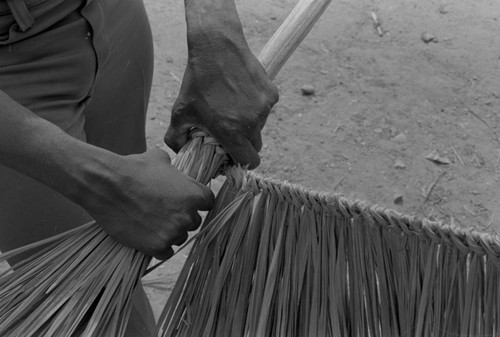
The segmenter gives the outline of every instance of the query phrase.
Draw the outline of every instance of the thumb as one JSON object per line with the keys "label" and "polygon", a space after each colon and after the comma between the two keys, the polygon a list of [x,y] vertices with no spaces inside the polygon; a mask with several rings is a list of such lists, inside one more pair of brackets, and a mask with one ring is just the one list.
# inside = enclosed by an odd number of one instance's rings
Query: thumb
{"label": "thumb", "polygon": [[187,124],[176,128],[171,125],[170,124],[164,137],[164,141],[167,145],[169,147],[174,151],[178,153],[181,148],[187,143],[189,134],[189,130],[191,129],[191,126]]}
{"label": "thumb", "polygon": [[227,135],[219,135],[219,137],[216,136],[214,137],[220,141],[222,146],[229,154],[232,159],[236,164],[240,164],[248,167],[248,169],[253,169],[257,167],[260,163],[260,159],[259,155],[251,141],[242,135],[239,135],[231,137]]}
{"label": "thumb", "polygon": [[164,141],[171,149],[177,153],[187,142],[189,138],[189,132],[191,128],[195,126],[192,120],[191,108],[189,104],[183,103],[183,100],[179,97],[172,108],[172,112],[170,124],[164,137]]}

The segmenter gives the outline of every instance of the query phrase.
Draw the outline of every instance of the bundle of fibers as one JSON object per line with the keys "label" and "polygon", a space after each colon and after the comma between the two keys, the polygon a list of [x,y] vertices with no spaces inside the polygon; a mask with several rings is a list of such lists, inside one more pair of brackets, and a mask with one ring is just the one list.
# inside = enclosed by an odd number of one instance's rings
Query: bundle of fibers
{"label": "bundle of fibers", "polygon": [[[0,262],[35,249],[39,250],[29,258],[15,265],[0,276],[0,336],[30,337],[35,336],[67,337],[72,336],[98,337],[107,336],[119,337],[123,336],[130,313],[132,294],[151,261],[150,257],[133,249],[123,246],[107,235],[94,221],[85,225],[47,240],[0,255]],[[198,180],[206,183],[216,174],[227,158],[224,152],[217,146],[202,146],[215,142],[210,138],[199,132],[192,134],[193,139],[174,160],[173,164],[185,173]],[[202,164],[197,158],[203,158]],[[191,156],[194,152],[198,157]]]}
{"label": "bundle of fibers", "polygon": [[335,195],[315,192],[287,183],[264,178],[236,167],[226,170],[227,180],[217,196],[216,206],[206,219],[201,233],[197,238],[159,320],[156,336],[218,336],[301,337],[352,336],[360,337],[417,336],[500,336],[500,242],[497,236],[452,227],[425,219],[421,219]]}
{"label": "bundle of fibers", "polygon": [[[150,259],[132,249],[123,247],[104,233],[95,223],[90,223],[52,239],[49,246],[15,266],[13,271],[7,272],[0,278],[0,336],[72,336],[77,330],[84,336],[117,336],[124,331],[130,307],[130,298],[137,282],[137,275],[142,275]],[[16,251],[2,255],[2,260],[16,254]]]}

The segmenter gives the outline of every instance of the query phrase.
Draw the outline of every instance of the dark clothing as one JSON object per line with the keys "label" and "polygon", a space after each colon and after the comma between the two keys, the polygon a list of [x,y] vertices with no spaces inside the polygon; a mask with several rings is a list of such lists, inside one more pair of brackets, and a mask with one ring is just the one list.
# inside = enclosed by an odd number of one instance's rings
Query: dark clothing
{"label": "dark clothing", "polygon": [[[146,150],[145,131],[145,118],[151,86],[153,66],[152,40],[150,28],[142,0],[0,0],[0,89],[16,101],[41,117],[55,124],[72,136],[81,140],[120,154],[142,153]],[[52,235],[87,222],[90,218],[84,210],[55,192],[31,179],[0,165],[0,250],[9,250]],[[127,336],[148,336],[147,328],[153,324],[153,313],[142,288],[135,303]]]}
{"label": "dark clothing", "polygon": [[0,88],[18,102],[43,118],[49,120],[73,136],[121,154],[144,152],[145,148],[145,116],[151,84],[153,61],[150,27],[141,1],[121,0],[96,0],[86,3],[82,0],[27,0],[27,8],[35,19],[34,25],[23,32],[13,16],[2,10],[6,3],[1,1],[0,17]]}

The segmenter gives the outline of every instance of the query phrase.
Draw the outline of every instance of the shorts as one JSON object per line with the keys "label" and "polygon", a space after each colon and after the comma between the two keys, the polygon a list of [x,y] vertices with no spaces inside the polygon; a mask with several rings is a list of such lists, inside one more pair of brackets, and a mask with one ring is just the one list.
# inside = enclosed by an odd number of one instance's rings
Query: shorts
{"label": "shorts", "polygon": [[[0,0],[0,89],[16,101],[36,114],[58,126],[73,137],[120,154],[142,153],[146,150],[145,123],[153,72],[153,45],[150,27],[142,0]],[[0,250],[9,250],[53,235],[85,223],[90,220],[85,211],[57,193],[31,179],[0,165]],[[127,336],[145,336],[154,321],[152,311],[143,290],[139,289],[134,305],[131,322]]]}

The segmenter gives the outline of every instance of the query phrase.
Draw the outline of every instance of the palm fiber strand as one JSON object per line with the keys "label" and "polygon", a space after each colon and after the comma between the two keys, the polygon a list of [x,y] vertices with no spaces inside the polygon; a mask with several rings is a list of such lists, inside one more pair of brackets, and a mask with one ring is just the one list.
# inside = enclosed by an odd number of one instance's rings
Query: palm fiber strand
{"label": "palm fiber strand", "polygon": [[365,337],[380,336],[500,336],[500,242],[496,236],[452,227],[343,198],[342,196],[319,193],[289,183],[263,178],[239,168],[230,168],[225,172],[227,179],[217,198],[216,206],[208,215],[159,320],[156,336],[257,336],[261,337],[348,336]]}

